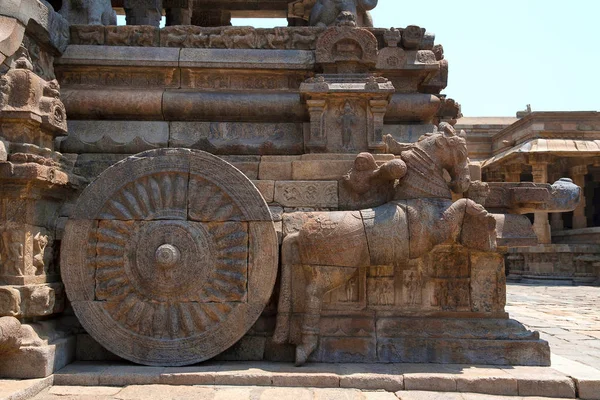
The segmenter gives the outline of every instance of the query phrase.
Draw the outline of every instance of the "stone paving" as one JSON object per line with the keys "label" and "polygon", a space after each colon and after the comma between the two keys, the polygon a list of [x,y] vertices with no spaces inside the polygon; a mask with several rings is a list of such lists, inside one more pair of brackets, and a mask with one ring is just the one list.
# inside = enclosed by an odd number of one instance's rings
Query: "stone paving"
{"label": "stone paving", "polygon": [[600,295],[600,287],[588,286],[551,286],[535,284],[511,284],[507,285],[507,305],[506,310],[512,318],[518,320],[529,328],[540,332],[541,338],[548,341],[553,355],[559,355],[600,370],[600,309],[599,305]]}
{"label": "stone paving", "polygon": [[234,387],[220,386],[184,386],[152,385],[134,386],[123,387],[107,387],[55,386],[40,393],[34,400],[159,400],[302,400],[435,400],[439,399],[456,400],[490,400],[549,399],[544,397],[512,397],[462,393],[448,393],[416,391],[391,393],[380,391],[362,391],[354,389],[344,389],[292,388],[276,388],[249,386]]}

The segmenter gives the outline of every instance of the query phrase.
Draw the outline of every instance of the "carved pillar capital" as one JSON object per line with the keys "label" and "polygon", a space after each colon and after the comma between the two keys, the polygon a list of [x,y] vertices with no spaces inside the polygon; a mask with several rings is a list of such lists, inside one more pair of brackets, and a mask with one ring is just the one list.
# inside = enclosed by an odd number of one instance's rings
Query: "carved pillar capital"
{"label": "carved pillar capital", "polygon": [[589,170],[587,165],[578,165],[570,167],[569,171],[571,176],[575,177],[576,176],[584,176],[588,174]]}

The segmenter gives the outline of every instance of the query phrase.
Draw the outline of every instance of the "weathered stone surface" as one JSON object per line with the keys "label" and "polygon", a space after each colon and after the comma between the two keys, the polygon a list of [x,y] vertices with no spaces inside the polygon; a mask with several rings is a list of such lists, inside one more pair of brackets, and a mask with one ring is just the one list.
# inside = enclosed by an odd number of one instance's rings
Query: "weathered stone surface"
{"label": "weathered stone surface", "polygon": [[[93,337],[107,349],[124,358],[151,365],[182,365],[213,357],[232,345],[251,327],[269,298],[276,272],[276,237],[270,213],[263,199],[249,180],[236,169],[216,157],[206,153],[180,149],[149,151],[124,160],[105,171],[81,196],[66,227],[62,257],[62,272],[73,307],[82,324]],[[161,278],[160,289],[152,283]]]}
{"label": "weathered stone surface", "polygon": [[92,153],[131,154],[162,147],[167,147],[169,139],[169,126],[168,122],[124,121],[92,121],[72,120],[68,122],[69,136],[60,142],[60,151],[67,153]]}
{"label": "weathered stone surface", "polygon": [[242,63],[246,69],[263,69],[267,68],[272,69],[313,70],[315,61],[313,52],[304,50],[260,50],[232,49],[228,52],[224,52],[219,49],[196,49],[187,48],[181,49],[180,62],[181,67],[224,68],[236,68]]}
{"label": "weathered stone surface", "polygon": [[53,382],[52,376],[44,378],[21,380],[0,380],[0,398],[11,399],[27,399],[32,398],[47,388],[52,386]]}
{"label": "weathered stone surface", "polygon": [[305,206],[328,207],[337,207],[338,203],[337,182],[332,181],[276,181],[275,188],[274,201],[285,207],[301,207]]}
{"label": "weathered stone surface", "polygon": [[110,26],[105,28],[106,35],[105,38],[105,45],[112,46],[137,46],[150,47],[159,45],[159,29],[151,26],[142,26],[130,25],[128,26]]}
{"label": "weathered stone surface", "polygon": [[[162,108],[165,119],[176,121],[202,121],[209,122],[225,118],[230,121],[249,122],[264,122],[281,124],[281,120],[287,123],[298,123],[305,122],[306,111],[300,100],[299,93],[272,92],[264,93],[250,92],[246,93],[237,92],[191,91],[169,90],[164,93]],[[241,136],[256,137],[254,130],[261,129],[255,125],[247,125],[251,129]],[[219,123],[215,128],[231,125],[226,123]],[[244,125],[238,125],[238,129],[242,129]],[[277,130],[269,133],[278,134]]]}
{"label": "weathered stone surface", "polygon": [[353,26],[373,26],[373,21],[368,11],[372,10],[377,4],[377,0],[354,0],[347,2],[338,2],[331,0],[318,0],[311,11],[309,23],[312,26],[326,26],[333,25],[337,20],[339,15],[343,13],[348,13],[352,16]]}
{"label": "weathered stone surface", "polygon": [[183,147],[204,150],[216,154],[254,154],[258,155],[281,154],[293,154],[303,152],[302,125],[295,123],[250,123],[216,122],[212,123],[206,122],[171,122],[170,127],[170,134],[169,147]]}
{"label": "weathered stone surface", "polygon": [[19,320],[11,316],[4,316],[0,318],[0,353],[9,353],[18,350],[21,345],[22,340],[21,333],[21,324]]}
{"label": "weathered stone surface", "polygon": [[62,91],[65,104],[71,120],[81,119],[84,120],[103,119],[126,120],[130,119],[135,120],[143,119],[150,120],[163,120],[162,105],[163,90],[145,90],[141,91],[133,90],[106,90],[100,89],[92,91],[85,89],[67,89]]}
{"label": "weathered stone surface", "polygon": [[258,180],[253,182],[267,203],[272,203],[274,200],[274,193],[275,181],[271,180]]}
{"label": "weathered stone surface", "polygon": [[82,0],[84,1],[77,2],[67,1],[60,9],[59,13],[72,25],[117,25],[116,13],[112,8],[110,0]]}
{"label": "weathered stone surface", "polygon": [[276,181],[287,180],[292,180],[292,162],[296,160],[300,160],[300,156],[262,156],[259,168],[259,180],[272,180]]}

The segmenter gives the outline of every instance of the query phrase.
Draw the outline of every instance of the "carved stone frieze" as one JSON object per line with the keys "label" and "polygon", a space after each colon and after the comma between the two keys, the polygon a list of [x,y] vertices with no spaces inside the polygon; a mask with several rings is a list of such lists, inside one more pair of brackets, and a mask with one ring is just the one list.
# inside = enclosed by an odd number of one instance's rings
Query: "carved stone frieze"
{"label": "carved stone frieze", "polygon": [[140,153],[110,167],[83,192],[67,224],[63,241],[61,268],[68,295],[75,311],[85,329],[105,347],[124,358],[149,365],[184,365],[210,358],[222,352],[242,337],[256,320],[269,299],[276,275],[277,241],[270,213],[260,193],[242,173],[217,157],[198,151],[165,149]]}
{"label": "carved stone frieze", "polygon": [[23,143],[36,143],[24,132],[21,126],[33,123],[42,128],[42,134],[37,134],[39,143],[44,147],[54,148],[52,143],[54,136],[66,134],[66,110],[60,99],[60,87],[57,80],[45,81],[34,73],[31,61],[25,49],[20,57],[16,60],[15,67],[0,77],[0,130],[4,138],[12,142]]}
{"label": "carved stone frieze", "polygon": [[[317,39],[324,29],[313,27],[295,27],[264,29],[248,27],[220,27],[184,26],[168,26],[160,30],[160,46],[166,47],[247,49],[274,49],[315,50]],[[114,27],[115,31],[119,31],[123,27]]]}

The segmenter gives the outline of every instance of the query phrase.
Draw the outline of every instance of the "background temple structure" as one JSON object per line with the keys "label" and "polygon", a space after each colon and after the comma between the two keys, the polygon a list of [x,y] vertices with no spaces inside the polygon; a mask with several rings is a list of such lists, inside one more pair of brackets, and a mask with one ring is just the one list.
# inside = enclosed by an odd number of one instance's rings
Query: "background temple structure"
{"label": "background temple structure", "polygon": [[[549,366],[549,344],[506,313],[506,263],[510,279],[556,279],[576,283],[594,283],[600,278],[599,210],[594,206],[600,163],[600,114],[595,112],[563,113],[524,112],[517,118],[464,118],[458,103],[441,93],[448,80],[448,61],[432,33],[419,26],[385,29],[373,27],[369,12],[378,1],[289,0],[221,1],[162,0],[7,0],[0,5],[0,353],[0,376],[15,378],[46,377],[74,360],[126,360],[149,365],[185,365],[210,359],[315,362],[403,362]],[[269,29],[229,26],[232,17],[286,17],[290,26]],[[126,14],[127,26],[115,26],[116,12]],[[164,11],[167,26],[158,27]]]}
{"label": "background temple structure", "polygon": [[600,112],[535,112],[527,111],[519,112],[515,118],[461,118],[455,127],[468,131],[469,152],[471,160],[479,164],[483,180],[487,182],[552,182],[560,177],[568,177],[583,189],[583,202],[571,213],[535,213],[532,217],[540,245],[526,248],[510,249],[506,257],[507,261],[508,279],[518,281],[525,279],[559,281],[566,283],[593,283],[598,281],[600,247],[600,163]]}

